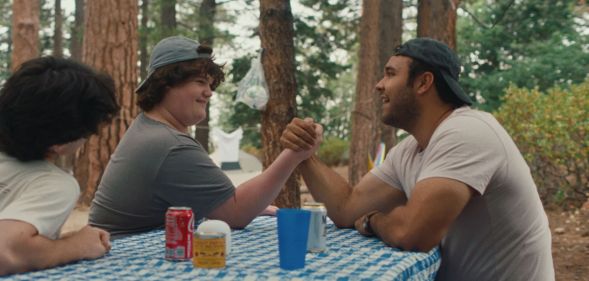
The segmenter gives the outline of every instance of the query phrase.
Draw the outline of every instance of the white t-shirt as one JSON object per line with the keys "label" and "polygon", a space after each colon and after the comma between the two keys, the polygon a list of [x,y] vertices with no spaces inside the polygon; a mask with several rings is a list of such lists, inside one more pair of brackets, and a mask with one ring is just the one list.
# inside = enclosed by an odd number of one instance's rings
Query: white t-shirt
{"label": "white t-shirt", "polygon": [[51,239],[57,239],[62,226],[76,204],[80,191],[78,183],[73,177],[47,161],[40,161],[22,162],[1,152],[0,153],[0,220],[7,219],[24,221],[33,225],[37,230],[39,234]]}
{"label": "white t-shirt", "polygon": [[426,149],[419,151],[416,140],[410,136],[391,149],[383,164],[373,169],[372,173],[382,180],[403,191],[409,199],[416,183],[426,178],[437,177],[451,178],[465,183],[478,193],[467,204],[462,212],[453,223],[441,243],[442,262],[436,280],[555,280],[551,249],[551,236],[547,219],[529,168],[521,154],[509,135],[491,114],[463,107],[456,110],[440,124],[432,136]]}

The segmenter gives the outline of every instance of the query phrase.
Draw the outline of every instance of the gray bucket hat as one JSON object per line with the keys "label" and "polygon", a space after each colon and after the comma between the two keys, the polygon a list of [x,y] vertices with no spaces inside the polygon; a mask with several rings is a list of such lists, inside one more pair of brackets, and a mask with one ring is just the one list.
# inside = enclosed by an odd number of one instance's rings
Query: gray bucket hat
{"label": "gray bucket hat", "polygon": [[460,71],[460,62],[458,56],[445,44],[439,41],[429,38],[416,38],[408,41],[396,48],[394,55],[406,56],[430,65],[439,73],[446,84],[455,96],[460,100],[471,106],[473,102],[458,83]]}
{"label": "gray bucket hat", "polygon": [[153,49],[151,55],[149,64],[147,68],[148,73],[144,80],[139,85],[134,92],[139,93],[142,89],[142,88],[149,79],[156,69],[171,64],[179,62],[201,58],[211,58],[211,53],[199,53],[197,50],[200,45],[197,41],[181,36],[172,36],[161,40]]}

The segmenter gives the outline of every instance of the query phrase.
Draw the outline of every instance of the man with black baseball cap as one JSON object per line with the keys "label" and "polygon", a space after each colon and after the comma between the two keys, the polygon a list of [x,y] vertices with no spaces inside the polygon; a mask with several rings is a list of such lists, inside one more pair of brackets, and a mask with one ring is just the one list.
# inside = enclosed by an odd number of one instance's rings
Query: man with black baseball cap
{"label": "man with black baseball cap", "polygon": [[118,145],[107,166],[91,206],[89,218],[90,224],[106,229],[116,238],[139,232],[146,231],[163,226],[167,208],[171,206],[191,206],[197,220],[204,218],[224,220],[233,228],[243,228],[260,213],[273,214],[277,207],[268,206],[276,197],[297,165],[317,150],[320,139],[311,150],[298,152],[286,148],[270,166],[259,175],[235,188],[232,182],[219,167],[215,165],[204,148],[189,133],[189,127],[196,124],[206,117],[206,106],[215,89],[224,79],[223,67],[213,62],[212,49],[186,37],[175,36],[162,39],[152,50],[147,76],[137,89],[139,107],[143,110],[135,119]]}
{"label": "man with black baseball cap", "polygon": [[[514,142],[492,115],[470,108],[472,101],[459,85],[460,63],[455,53],[442,42],[426,38],[411,39],[397,48],[385,66],[383,79],[375,86],[382,103],[382,122],[404,130],[411,134],[389,151],[384,162],[370,171],[353,188],[342,178],[313,156],[299,166],[307,186],[315,199],[324,203],[331,219],[340,227],[355,227],[362,235],[377,236],[388,245],[406,250],[429,251],[439,246],[443,260],[437,275],[438,280],[555,280],[551,251],[551,237],[547,219],[529,168]],[[315,143],[307,141],[321,137],[315,133],[320,125],[307,120],[295,119],[288,125],[281,138],[282,145],[297,151],[308,149]]]}

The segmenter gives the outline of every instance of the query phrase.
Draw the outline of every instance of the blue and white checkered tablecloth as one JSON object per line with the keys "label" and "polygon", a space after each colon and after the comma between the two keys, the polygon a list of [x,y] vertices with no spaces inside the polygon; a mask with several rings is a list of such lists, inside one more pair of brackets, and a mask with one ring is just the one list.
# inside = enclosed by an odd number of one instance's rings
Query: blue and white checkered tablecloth
{"label": "blue and white checkered tablecloth", "polygon": [[113,241],[112,250],[104,257],[96,260],[82,261],[51,269],[10,276],[0,279],[17,280],[339,280],[433,280],[440,265],[440,254],[437,248],[427,253],[404,252],[387,246],[377,239],[364,237],[352,229],[337,229],[329,219],[327,236],[328,250],[322,253],[308,253],[306,257],[306,265],[304,269],[288,271],[280,269],[279,264],[276,227],[276,219],[272,217],[257,217],[245,230],[233,230],[232,235],[232,249],[224,269],[202,269],[193,267],[191,261],[177,262],[164,260],[165,239],[163,230],[157,230]]}

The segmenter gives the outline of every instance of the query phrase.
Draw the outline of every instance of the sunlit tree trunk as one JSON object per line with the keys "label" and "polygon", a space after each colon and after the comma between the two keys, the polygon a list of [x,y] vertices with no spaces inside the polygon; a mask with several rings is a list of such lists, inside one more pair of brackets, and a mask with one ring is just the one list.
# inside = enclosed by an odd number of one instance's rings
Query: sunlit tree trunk
{"label": "sunlit tree trunk", "polygon": [[174,35],[176,35],[177,22],[176,17],[176,0],[162,0],[161,3],[160,17],[162,37],[163,38]]}
{"label": "sunlit tree trunk", "polygon": [[84,34],[84,14],[85,0],[75,0],[75,7],[74,24],[71,33],[71,45],[70,50],[71,56],[74,60],[81,61],[82,57],[82,46]]}
{"label": "sunlit tree trunk", "polygon": [[[260,0],[260,22],[259,31],[261,42],[261,46],[264,50],[262,57],[262,62],[269,91],[269,100],[262,114],[262,139],[264,158],[263,165],[265,169],[274,161],[281,151],[279,139],[286,126],[295,115],[296,107],[295,98],[296,94],[293,17],[289,0]],[[280,193],[274,204],[280,207],[300,207],[300,193],[298,181],[298,173],[294,173],[288,180],[285,187]]]}
{"label": "sunlit tree trunk", "polygon": [[402,0],[364,0],[362,6],[362,15],[360,27],[360,39],[359,62],[354,110],[352,114],[352,138],[350,148],[350,167],[348,174],[350,184],[355,185],[368,172],[369,155],[374,156],[377,146],[382,140],[389,149],[395,143],[394,132],[393,128],[383,125],[381,121],[381,108],[380,99],[375,90],[375,86],[382,77],[384,66],[392,54],[396,46],[401,43],[402,25]]}
{"label": "sunlit tree trunk", "polygon": [[148,0],[142,0],[141,5],[141,23],[139,35],[140,37],[139,43],[140,49],[140,79],[143,80],[147,75],[147,67],[149,63],[149,55],[147,50],[148,38],[149,7],[150,1]]}
{"label": "sunlit tree trunk", "polygon": [[80,201],[83,205],[88,205],[93,197],[101,176],[108,161],[116,146],[137,113],[134,91],[137,83],[137,20],[138,6],[136,0],[91,0],[86,3],[86,9],[85,34],[83,44],[83,61],[97,69],[105,72],[112,76],[115,82],[116,93],[121,109],[119,116],[108,125],[102,128],[98,136],[92,136],[81,149],[77,158],[75,169],[75,175],[78,180],[83,191]]}
{"label": "sunlit tree trunk", "polygon": [[55,0],[54,11],[54,16],[55,20],[53,42],[53,56],[58,57],[63,57],[63,34],[62,29],[63,23],[63,19],[61,7],[61,0]]}
{"label": "sunlit tree trunk", "polygon": [[[199,14],[199,43],[213,47],[215,36],[214,22],[216,11],[216,0],[203,0],[200,7]],[[196,140],[201,144],[206,151],[209,151],[209,123],[210,103],[208,103],[206,109],[206,117],[196,125],[195,136]]]}
{"label": "sunlit tree trunk", "polygon": [[12,8],[12,41],[13,47],[11,61],[12,59],[11,67],[13,71],[24,62],[28,60],[39,56],[39,37],[40,15],[40,5],[39,0],[14,0]]}
{"label": "sunlit tree trunk", "polygon": [[430,37],[446,43],[453,49],[456,49],[456,22],[457,10],[460,0],[449,0],[445,1],[433,0],[418,0],[418,9],[417,22],[418,20],[417,33],[417,37]]}
{"label": "sunlit tree trunk", "polygon": [[[379,41],[380,59],[378,60],[379,65],[376,71],[377,76],[379,79],[383,77],[384,68],[390,57],[394,52],[394,48],[402,43],[403,21],[402,13],[403,11],[403,0],[389,0],[385,3],[383,3],[381,14],[383,25],[386,28],[381,28],[381,38]],[[396,129],[381,122],[380,117],[382,112],[380,99],[377,96],[375,106],[378,111],[381,136],[380,141],[384,143],[387,150],[393,147],[396,143]]]}

